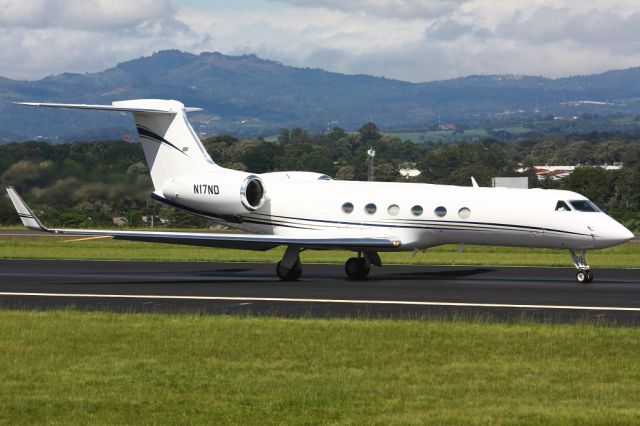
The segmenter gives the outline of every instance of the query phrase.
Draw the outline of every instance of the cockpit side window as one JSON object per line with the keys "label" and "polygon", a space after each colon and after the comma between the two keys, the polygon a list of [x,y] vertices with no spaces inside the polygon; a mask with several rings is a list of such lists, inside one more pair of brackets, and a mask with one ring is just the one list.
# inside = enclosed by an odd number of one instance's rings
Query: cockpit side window
{"label": "cockpit side window", "polygon": [[595,204],[588,200],[572,200],[574,201],[569,201],[571,205],[576,211],[587,212],[599,212],[600,210]]}
{"label": "cockpit side window", "polygon": [[558,211],[569,211],[571,210],[565,201],[559,200],[556,205],[555,210]]}

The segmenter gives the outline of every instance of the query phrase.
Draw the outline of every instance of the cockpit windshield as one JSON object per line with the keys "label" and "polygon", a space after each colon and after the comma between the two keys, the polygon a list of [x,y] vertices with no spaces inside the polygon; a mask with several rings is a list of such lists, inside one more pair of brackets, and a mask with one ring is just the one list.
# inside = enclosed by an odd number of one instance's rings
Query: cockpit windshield
{"label": "cockpit windshield", "polygon": [[558,211],[569,211],[571,210],[565,201],[559,200],[556,205],[555,210]]}
{"label": "cockpit windshield", "polygon": [[569,201],[569,202],[573,207],[576,211],[587,212],[600,212],[600,210],[595,204],[588,200],[572,200],[574,201]]}

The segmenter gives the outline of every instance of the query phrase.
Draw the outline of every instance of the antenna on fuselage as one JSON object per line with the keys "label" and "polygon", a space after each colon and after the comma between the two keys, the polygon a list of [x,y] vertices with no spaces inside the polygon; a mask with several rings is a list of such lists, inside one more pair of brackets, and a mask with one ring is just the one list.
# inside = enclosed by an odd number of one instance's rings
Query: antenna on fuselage
{"label": "antenna on fuselage", "polygon": [[472,187],[479,187],[478,183],[477,182],[473,176],[471,177]]}

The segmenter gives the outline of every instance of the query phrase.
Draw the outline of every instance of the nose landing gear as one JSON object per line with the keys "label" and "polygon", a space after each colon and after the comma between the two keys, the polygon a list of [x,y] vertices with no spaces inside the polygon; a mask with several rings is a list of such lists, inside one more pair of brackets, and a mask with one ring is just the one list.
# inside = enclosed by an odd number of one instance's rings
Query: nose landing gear
{"label": "nose landing gear", "polygon": [[576,277],[576,281],[580,284],[588,284],[592,282],[594,277],[593,273],[590,268],[586,261],[586,250],[570,250],[571,255],[575,266],[577,270]]}

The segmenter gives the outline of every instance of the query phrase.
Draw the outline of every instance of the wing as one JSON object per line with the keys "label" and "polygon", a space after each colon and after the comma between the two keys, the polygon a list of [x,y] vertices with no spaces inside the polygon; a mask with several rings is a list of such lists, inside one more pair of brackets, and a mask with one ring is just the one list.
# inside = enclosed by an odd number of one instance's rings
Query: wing
{"label": "wing", "polygon": [[13,187],[7,187],[7,192],[25,227],[32,230],[61,234],[84,236],[107,236],[115,239],[137,241],[190,245],[263,251],[282,245],[314,249],[340,249],[357,251],[369,249],[373,251],[398,249],[402,243],[396,238],[362,237],[348,237],[327,235],[319,236],[314,235],[304,236],[286,236],[251,234],[239,234],[192,232],[169,232],[69,229],[49,229],[44,226],[22,199]]}

